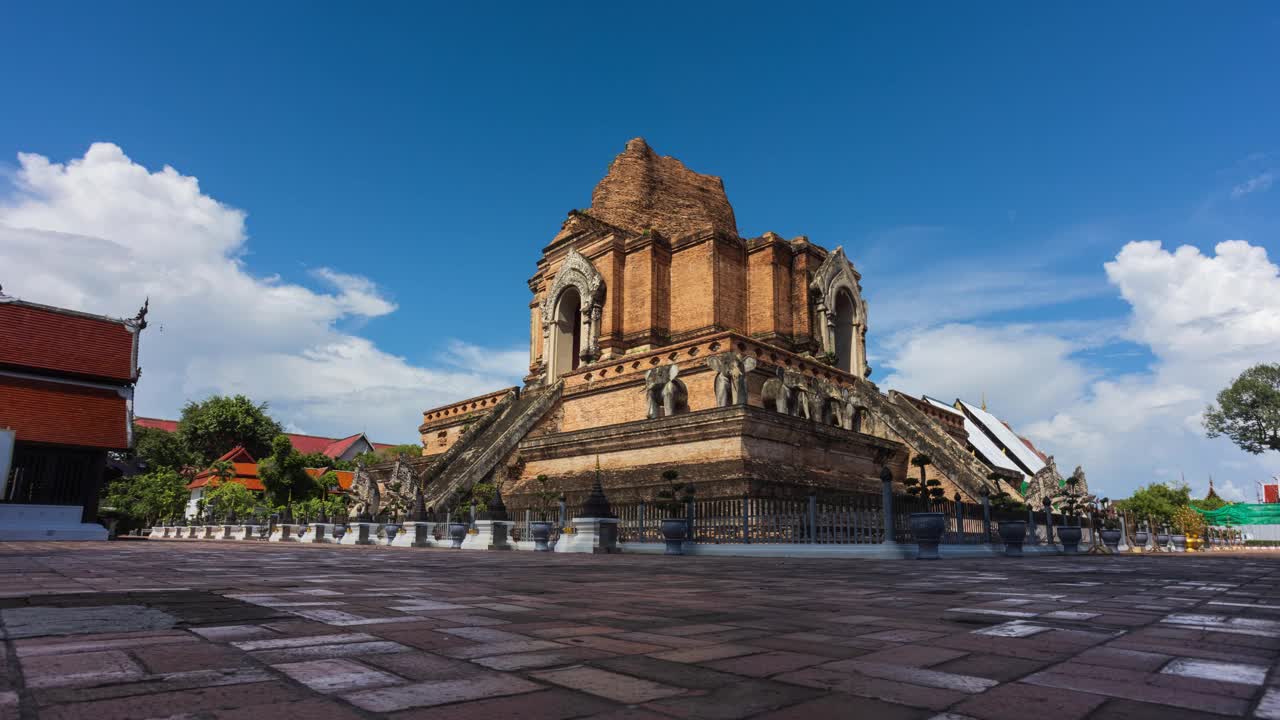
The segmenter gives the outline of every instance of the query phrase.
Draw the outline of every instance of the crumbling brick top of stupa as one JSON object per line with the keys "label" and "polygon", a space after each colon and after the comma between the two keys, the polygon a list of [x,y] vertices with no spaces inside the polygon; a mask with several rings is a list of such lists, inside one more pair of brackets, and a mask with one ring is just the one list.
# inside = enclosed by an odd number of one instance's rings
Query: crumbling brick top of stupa
{"label": "crumbling brick top of stupa", "polygon": [[738,237],[734,211],[727,198],[721,178],[694,172],[675,158],[656,154],[641,137],[628,141],[624,151],[614,159],[606,175],[594,189],[589,215],[612,225],[640,235],[651,228],[670,240],[694,236],[721,234]]}

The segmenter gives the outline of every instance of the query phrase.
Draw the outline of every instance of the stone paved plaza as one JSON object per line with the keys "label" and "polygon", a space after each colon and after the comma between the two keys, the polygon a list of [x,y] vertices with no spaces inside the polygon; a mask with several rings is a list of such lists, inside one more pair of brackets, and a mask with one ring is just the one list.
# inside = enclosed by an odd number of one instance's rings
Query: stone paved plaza
{"label": "stone paved plaza", "polygon": [[0,718],[285,718],[301,720],[366,717],[535,718],[959,718],[1069,720],[1076,718],[1280,717],[1280,675],[1273,671],[1280,651],[1280,564],[1269,554],[892,561],[569,556],[557,554],[138,541],[92,544],[0,544],[0,602],[6,638],[0,652]]}

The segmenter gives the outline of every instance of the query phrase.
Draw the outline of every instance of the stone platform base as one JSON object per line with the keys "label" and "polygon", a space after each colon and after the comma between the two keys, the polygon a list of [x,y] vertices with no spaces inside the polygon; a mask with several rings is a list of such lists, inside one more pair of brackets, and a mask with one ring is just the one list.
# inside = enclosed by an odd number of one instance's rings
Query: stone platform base
{"label": "stone platform base", "polygon": [[300,541],[305,543],[320,544],[335,544],[339,541],[334,537],[335,526],[331,523],[312,523],[307,526],[303,535],[301,536]]}
{"label": "stone platform base", "polygon": [[622,551],[617,542],[618,532],[617,528],[619,520],[611,518],[573,518],[571,522],[574,533],[562,533],[554,548],[554,552],[563,553],[578,553],[599,554],[618,553]]}
{"label": "stone platform base", "polygon": [[475,524],[476,533],[467,535],[462,544],[462,550],[513,550],[510,540],[510,529],[515,523],[511,521],[477,520]]}
{"label": "stone platform base", "polygon": [[84,510],[80,505],[22,505],[16,503],[0,503],[0,541],[104,541],[108,535],[105,528],[96,523],[80,523]]}
{"label": "stone platform base", "polygon": [[303,530],[305,526],[298,524],[290,524],[277,524],[267,540],[270,542],[299,542]]}
{"label": "stone platform base", "polygon": [[437,523],[431,522],[420,522],[408,521],[403,523],[400,531],[395,537],[391,545],[395,547],[435,547],[437,544],[434,538],[434,528]]}
{"label": "stone platform base", "polygon": [[341,545],[372,545],[377,544],[377,536],[380,525],[376,523],[357,522],[348,524],[346,532],[338,543]]}

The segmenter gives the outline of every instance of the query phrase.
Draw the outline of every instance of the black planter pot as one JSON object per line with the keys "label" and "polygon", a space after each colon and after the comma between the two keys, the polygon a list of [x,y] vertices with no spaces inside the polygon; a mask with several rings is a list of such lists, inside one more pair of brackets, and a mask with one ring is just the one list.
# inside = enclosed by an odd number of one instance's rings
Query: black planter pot
{"label": "black planter pot", "polygon": [[451,542],[451,549],[460,549],[469,529],[469,524],[465,523],[450,523],[448,527],[449,535]]}
{"label": "black planter pot", "polygon": [[1103,542],[1108,548],[1114,552],[1119,552],[1119,543],[1121,539],[1121,531],[1117,529],[1103,529],[1100,534]]}
{"label": "black planter pot", "polygon": [[537,521],[530,524],[531,533],[535,546],[535,551],[548,552],[552,550],[549,544],[549,540],[551,529],[551,522]]}
{"label": "black planter pot", "polygon": [[1135,541],[1138,547],[1142,549],[1145,549],[1151,535],[1146,531],[1135,531]]}
{"label": "black planter pot", "polygon": [[1156,547],[1161,548],[1168,548],[1170,541],[1170,535],[1167,533],[1156,533]]}
{"label": "black planter pot", "polygon": [[681,518],[670,518],[661,520],[661,529],[666,545],[665,555],[683,555],[683,544],[688,534],[688,520]]}
{"label": "black planter pot", "polygon": [[946,519],[944,513],[936,512],[923,512],[919,513],[911,513],[909,517],[910,530],[918,546],[917,559],[926,560],[935,560],[939,558],[938,546],[944,531]]}
{"label": "black planter pot", "polygon": [[1023,545],[1027,532],[1027,521],[998,521],[998,532],[1005,546],[1004,554],[1009,557],[1023,557]]}
{"label": "black planter pot", "polygon": [[1079,554],[1079,543],[1082,537],[1082,531],[1080,525],[1061,525],[1056,528],[1057,536],[1063,547],[1064,554]]}
{"label": "black planter pot", "polygon": [[1186,552],[1187,538],[1185,534],[1174,534],[1170,536],[1175,552]]}

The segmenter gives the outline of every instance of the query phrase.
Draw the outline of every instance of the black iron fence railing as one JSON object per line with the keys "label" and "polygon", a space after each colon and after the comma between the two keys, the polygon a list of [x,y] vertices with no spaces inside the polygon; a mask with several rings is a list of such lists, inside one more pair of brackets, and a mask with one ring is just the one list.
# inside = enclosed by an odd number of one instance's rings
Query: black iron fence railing
{"label": "black iron fence railing", "polygon": [[[686,504],[679,518],[690,521],[690,541],[705,544],[741,544],[762,543],[847,545],[884,543],[887,532],[897,543],[914,543],[909,517],[917,512],[937,512],[945,515],[944,544],[1001,544],[998,528],[1000,520],[1028,522],[1027,542],[1056,542],[1050,530],[1065,524],[1080,524],[1083,531],[1082,546],[1093,544],[1093,523],[1089,517],[1074,519],[1039,511],[1003,512],[980,503],[946,500],[929,502],[910,496],[893,495],[890,499],[890,523],[885,522],[884,494],[855,493],[790,499],[749,497],[698,499]],[[619,542],[662,542],[661,523],[671,514],[650,502],[632,503],[611,503],[611,510],[618,520]],[[552,539],[579,514],[579,507],[562,503],[549,514],[553,529]],[[515,525],[511,534],[518,540],[529,539],[529,521],[538,514],[522,509],[510,513]]]}

